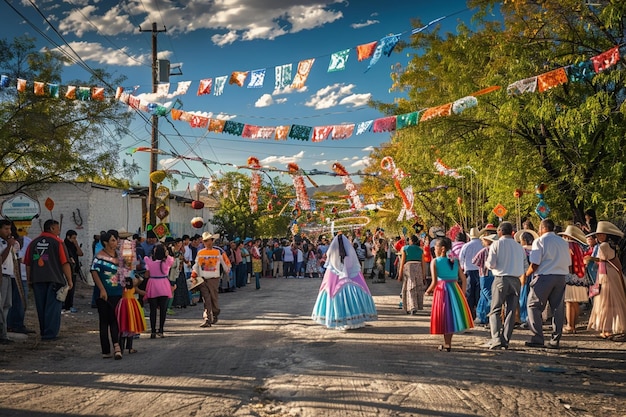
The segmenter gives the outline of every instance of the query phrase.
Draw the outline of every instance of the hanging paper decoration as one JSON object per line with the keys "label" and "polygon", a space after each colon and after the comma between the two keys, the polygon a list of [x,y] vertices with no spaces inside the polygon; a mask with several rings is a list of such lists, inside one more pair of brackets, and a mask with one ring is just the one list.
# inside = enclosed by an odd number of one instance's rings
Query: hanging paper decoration
{"label": "hanging paper decoration", "polygon": [[390,132],[395,131],[396,127],[396,116],[387,116],[389,117],[380,118],[375,120],[373,126],[373,132],[375,133],[386,132]]}
{"label": "hanging paper decoration", "polygon": [[221,96],[223,93],[226,82],[228,77],[226,76],[215,77],[215,86],[214,95],[217,96]]}
{"label": "hanging paper decoration", "polygon": [[169,235],[169,230],[166,224],[162,223],[160,223],[155,226],[152,229],[156,235],[158,239],[161,239]]}
{"label": "hanging paper decoration", "polygon": [[191,81],[180,81],[182,82],[178,82],[176,91],[172,94],[176,96],[179,95],[185,95],[187,92],[191,84]]}
{"label": "hanging paper decoration", "polygon": [[59,84],[55,84],[52,83],[48,84],[48,92],[50,97],[55,98],[59,98]]}
{"label": "hanging paper decoration", "polygon": [[247,88],[259,88],[263,87],[265,74],[267,69],[263,68],[265,69],[260,69],[251,71],[250,75],[250,80],[247,86]]}
{"label": "hanging paper decoration", "polygon": [[250,188],[249,201],[250,208],[252,213],[256,213],[258,209],[258,192],[260,188],[261,184],[261,177],[259,171],[258,171],[261,167],[258,158],[254,156],[248,157],[247,164],[251,169],[252,167]]}
{"label": "hanging paper decoration", "polygon": [[444,164],[441,159],[437,159],[434,164],[435,167],[441,175],[450,176],[456,179],[459,179],[464,177],[458,173],[456,169],[451,168]]}
{"label": "hanging paper decoration", "polygon": [[26,88],[26,80],[17,78],[17,91],[20,92],[25,92]]}
{"label": "hanging paper decoration", "polygon": [[150,174],[150,179],[153,183],[157,184],[162,182],[166,177],[166,173],[165,172],[161,170],[158,170],[151,173]]}
{"label": "hanging paper decoration", "polygon": [[547,188],[546,184],[541,183],[535,187],[535,191],[536,195],[539,198],[539,202],[535,209],[535,213],[543,220],[549,216],[551,210],[544,200],[544,193]]}
{"label": "hanging paper decoration", "polygon": [[346,139],[352,136],[355,128],[355,124],[347,124],[345,125],[338,125],[332,126],[332,135],[331,135],[333,140],[337,140]]}
{"label": "hanging paper decoration", "polygon": [[301,173],[300,169],[298,165],[294,163],[288,163],[288,169],[289,173],[292,177],[296,193],[296,197],[298,202],[300,206],[303,210],[310,210],[310,203],[307,192],[303,177]]}
{"label": "hanging paper decoration", "polygon": [[[162,185],[158,186],[155,191],[155,196],[158,200],[162,201],[166,201],[170,194],[170,189]],[[163,171],[154,171],[157,172],[165,172]]]}
{"label": "hanging paper decoration", "polygon": [[617,46],[609,50],[591,58],[595,72],[598,73],[618,64],[620,57],[619,48]]}
{"label": "hanging paper decoration", "polygon": [[308,126],[296,125],[295,124],[291,126],[288,137],[294,139],[308,141],[311,134],[312,129],[313,128]]}
{"label": "hanging paper decoration", "polygon": [[293,81],[291,88],[296,89],[302,89],[307,79],[315,60],[314,58],[310,58],[312,59],[303,60],[299,62],[296,74]]}
{"label": "hanging paper decoration", "polygon": [[8,76],[3,74],[4,75],[0,75],[0,88],[8,88],[9,86],[9,78]]}
{"label": "hanging paper decoration", "polygon": [[[394,185],[403,202],[403,207],[398,218],[400,219],[404,217],[408,220],[416,216],[413,210],[413,201],[409,199],[406,192],[401,187],[400,181],[408,175],[401,169],[396,167],[392,157],[387,156],[381,159],[381,168],[391,173],[394,180]],[[412,198],[412,187],[407,188]]]}
{"label": "hanging paper decoration", "polygon": [[357,51],[357,59],[358,61],[362,61],[369,58],[373,55],[376,48],[377,41],[376,41],[365,44],[359,45],[356,47]]}
{"label": "hanging paper decoration", "polygon": [[363,210],[363,204],[358,194],[357,188],[344,166],[337,162],[332,165],[333,171],[339,175],[345,187],[349,194],[350,198],[352,202],[352,208],[355,210]]}
{"label": "hanging paper decoration", "polygon": [[190,222],[192,227],[196,229],[199,229],[203,227],[204,226],[204,222],[202,217],[193,217]]}
{"label": "hanging paper decoration", "polygon": [[558,69],[542,74],[537,77],[537,83],[538,91],[541,92],[547,91],[547,90],[558,86],[559,85],[567,83],[568,79],[564,68],[558,68]]}
{"label": "hanging paper decoration", "polygon": [[205,95],[211,93],[211,90],[213,81],[212,77],[207,79],[202,79],[200,80],[197,92],[197,96]]}
{"label": "hanging paper decoration", "polygon": [[364,133],[370,131],[371,128],[373,123],[373,120],[369,120],[364,122],[359,122],[357,125],[357,130],[356,135],[359,135]]}
{"label": "hanging paper decoration", "polygon": [[286,64],[275,67],[275,89],[282,89],[290,86],[292,81],[292,64]]}
{"label": "hanging paper decoration", "polygon": [[231,134],[237,136],[241,136],[243,129],[245,125],[244,123],[236,122],[229,120],[225,122],[225,123],[223,131],[225,133]]}
{"label": "hanging paper decoration", "polygon": [[376,64],[382,55],[389,57],[396,45],[399,41],[399,35],[391,35],[381,39],[377,44],[369,64],[366,71]]}
{"label": "hanging paper decoration", "polygon": [[452,113],[459,114],[468,109],[477,106],[478,102],[475,96],[467,96],[453,102],[452,107]]}
{"label": "hanging paper decoration", "polygon": [[232,72],[229,80],[229,84],[235,84],[239,86],[239,87],[243,87],[243,86],[248,75],[248,71],[235,71],[233,72]]}
{"label": "hanging paper decoration", "polygon": [[537,76],[532,77],[517,81],[511,84],[507,88],[507,94],[515,96],[515,95],[519,95],[530,92],[535,92],[537,88]]}
{"label": "hanging paper decoration", "polygon": [[594,70],[593,63],[590,61],[584,61],[572,65],[567,68],[569,82],[577,82],[590,81],[596,74]]}
{"label": "hanging paper decoration", "polygon": [[259,126],[251,125],[246,124],[243,129],[241,137],[246,138],[251,138],[255,137],[259,129]]}
{"label": "hanging paper decoration", "polygon": [[416,126],[418,124],[418,120],[419,112],[412,112],[396,116],[396,129],[401,129],[412,126]]}
{"label": "hanging paper decoration", "polygon": [[257,130],[256,138],[261,139],[273,139],[275,136],[276,132],[276,128],[274,127],[260,127],[258,131]]}
{"label": "hanging paper decoration", "polygon": [[346,65],[349,55],[350,49],[344,49],[346,50],[336,52],[332,54],[330,59],[329,66],[327,72],[341,71],[345,69]]}
{"label": "hanging paper decoration", "polygon": [[42,82],[35,81],[34,84],[34,94],[39,96],[43,96],[44,94],[44,85],[46,85]]}
{"label": "hanging paper decoration", "polygon": [[221,133],[223,132],[226,122],[226,120],[219,119],[215,119],[212,118],[209,120],[209,124],[208,129],[210,132]]}
{"label": "hanging paper decoration", "polygon": [[197,115],[193,115],[190,120],[189,123],[192,128],[208,128],[209,118],[207,117]]}
{"label": "hanging paper decoration", "polygon": [[277,126],[276,128],[275,135],[275,139],[278,140],[286,140],[290,130],[291,126],[287,125],[285,126]]}
{"label": "hanging paper decoration", "polygon": [[165,218],[169,215],[169,209],[163,204],[161,205],[160,205],[156,208],[155,213],[159,220],[163,220]]}
{"label": "hanging paper decoration", "polygon": [[330,134],[334,127],[330,126],[319,126],[313,128],[312,142],[320,142],[326,140]]}
{"label": "hanging paper decoration", "polygon": [[79,87],[76,93],[76,95],[77,99],[83,101],[87,101],[90,99],[91,93],[91,88],[89,87]]}
{"label": "hanging paper decoration", "polygon": [[426,109],[422,114],[420,121],[421,122],[432,119],[438,117],[449,116],[451,113],[453,103],[448,103],[446,104]]}

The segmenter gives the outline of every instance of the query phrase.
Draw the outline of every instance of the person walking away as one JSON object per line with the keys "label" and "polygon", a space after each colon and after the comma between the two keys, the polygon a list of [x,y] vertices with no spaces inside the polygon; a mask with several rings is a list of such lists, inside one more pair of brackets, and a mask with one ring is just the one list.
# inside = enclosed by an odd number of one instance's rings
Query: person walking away
{"label": "person walking away", "polygon": [[218,295],[219,285],[219,281],[222,268],[225,273],[230,272],[231,265],[225,261],[224,255],[217,249],[212,246],[215,239],[219,238],[219,234],[214,235],[208,232],[203,232],[202,239],[205,247],[199,251],[196,258],[196,263],[193,265],[191,278],[194,284],[199,280],[204,281],[198,286],[202,295],[204,305],[203,318],[204,320],[200,327],[204,328],[209,327],[218,322],[218,317],[220,312]]}
{"label": "person walking away", "polygon": [[423,251],[419,244],[419,239],[416,235],[412,235],[410,239],[410,244],[403,247],[399,250],[400,256],[400,260],[398,270],[398,280],[402,282],[402,305],[406,314],[417,314],[417,310],[424,310],[423,302],[425,289],[425,263],[423,259]]}
{"label": "person walking away", "polygon": [[492,272],[486,266],[486,262],[489,251],[489,247],[497,238],[497,234],[490,234],[488,235],[483,235],[480,237],[483,247],[472,259],[472,263],[479,268],[480,297],[476,309],[476,319],[475,323],[483,324],[489,327],[489,313],[491,309],[492,295],[492,286],[494,278]]}
{"label": "person walking away", "polygon": [[[452,347],[451,343],[453,334],[474,327],[471,312],[465,298],[466,288],[466,277],[460,269],[457,259],[450,260],[446,255],[453,245],[448,237],[439,237],[435,243],[435,258],[431,263],[431,270],[432,282],[425,294],[433,295],[430,334],[443,334],[445,344],[439,345],[438,350],[450,352]],[[458,281],[462,282],[459,288]]]}
{"label": "person walking away", "polygon": [[[520,305],[520,328],[525,330],[529,328],[528,319],[528,297],[530,290],[530,280],[526,280],[521,284],[519,307]],[[532,244],[535,239],[539,237],[535,231],[531,229],[523,229],[515,233],[514,237],[516,241],[521,244],[526,254],[527,261],[528,260],[532,249]]]}
{"label": "person walking away", "polygon": [[571,260],[570,272],[566,278],[566,286],[564,298],[565,306],[565,323],[564,332],[572,334],[576,333],[576,326],[580,310],[580,304],[589,300],[587,281],[584,279],[585,273],[584,257],[582,247],[586,242],[586,238],[581,229],[573,225],[568,225],[565,231],[558,234],[568,242]]}
{"label": "person walking away", "polygon": [[[506,221],[500,224],[497,229],[498,239],[490,245],[485,266],[492,271],[494,278],[492,286],[492,299],[489,317],[491,340],[488,344],[489,349],[508,349],[515,323],[515,312],[519,303],[519,297],[521,285],[520,277],[528,266],[528,262],[523,248],[513,238],[513,224]],[[502,306],[506,303],[504,327],[502,321]]]}
{"label": "person walking away", "polygon": [[63,242],[58,236],[60,232],[60,226],[58,221],[49,218],[44,224],[43,232],[30,243],[24,258],[29,286],[32,286],[40,329],[40,336],[43,341],[52,341],[58,338],[60,330],[62,302],[57,300],[56,293],[63,286],[68,285],[70,289],[73,285],[72,274],[68,252]]}
{"label": "person walking away", "polygon": [[[470,229],[469,235],[470,241],[464,244],[459,251],[459,260],[460,266],[467,279],[467,292],[466,297],[471,310],[473,318],[476,319],[477,315],[477,306],[479,302],[481,294],[479,268],[471,262],[476,255],[483,247],[483,245],[480,239],[480,233],[478,228],[475,227]],[[457,237],[461,234],[460,232]]]}
{"label": "person walking away", "polygon": [[[547,347],[553,349],[559,349],[564,323],[564,304],[565,282],[571,263],[569,251],[569,246],[566,241],[554,233],[555,225],[551,219],[544,219],[541,223],[539,229],[539,238],[534,240],[529,259],[530,265],[526,272],[519,277],[523,285],[526,279],[531,279],[528,301],[528,313],[529,327],[532,333],[531,339],[524,344],[528,347]],[[542,313],[548,302],[552,315],[552,334],[548,344],[544,345]]]}
{"label": "person walking away", "polygon": [[[77,240],[77,232],[71,229],[66,232],[66,234],[64,242],[67,248],[68,254],[69,254],[73,277],[73,282],[76,283],[80,274],[81,263],[80,262],[80,257],[84,255],[81,247]],[[72,313],[76,313],[78,311],[74,306],[74,298],[76,286],[75,284],[68,293],[63,306],[63,311]]]}
{"label": "person walking away", "polygon": [[[103,245],[103,249],[96,253],[90,271],[96,287],[99,291],[99,296],[96,301],[99,318],[99,332],[102,355],[105,359],[114,356],[116,360],[122,359],[122,351],[119,342],[119,329],[115,309],[121,299],[125,282],[122,271],[119,266],[120,260],[117,249],[118,239],[116,231],[110,230],[100,234],[100,241]],[[114,355],[111,354],[111,344],[113,345]]]}

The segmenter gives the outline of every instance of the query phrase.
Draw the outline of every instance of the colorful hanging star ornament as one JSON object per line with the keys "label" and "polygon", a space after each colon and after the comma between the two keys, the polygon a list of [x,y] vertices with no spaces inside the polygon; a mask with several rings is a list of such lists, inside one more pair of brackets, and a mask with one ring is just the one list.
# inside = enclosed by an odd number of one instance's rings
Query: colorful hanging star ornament
{"label": "colorful hanging star ornament", "polygon": [[502,204],[498,203],[493,209],[492,211],[499,219],[499,221],[502,221],[502,218],[506,215],[508,211]]}
{"label": "colorful hanging star ornament", "polygon": [[543,182],[535,187],[535,191],[536,195],[539,199],[539,202],[535,209],[535,213],[543,220],[549,216],[551,210],[549,206],[545,203],[544,198],[544,194],[547,187]]}
{"label": "colorful hanging star ornament", "polygon": [[363,209],[363,204],[358,193],[357,188],[346,169],[341,163],[336,162],[332,166],[333,171],[340,176],[343,183],[346,189],[349,193],[349,195],[353,209],[358,211]]}
{"label": "colorful hanging star ornament", "polygon": [[250,156],[247,161],[248,166],[252,169],[251,178],[249,199],[249,203],[252,214],[258,211],[258,194],[261,184],[261,176],[259,172],[261,166],[258,158],[254,156]]}
{"label": "colorful hanging star ornament", "polygon": [[161,239],[165,237],[169,234],[169,230],[166,224],[162,223],[158,223],[160,224],[155,225],[153,229],[152,229],[156,235],[158,239]]}
{"label": "colorful hanging star ornament", "polygon": [[305,184],[301,171],[298,165],[294,163],[289,163],[287,167],[289,173],[292,177],[296,193],[296,197],[300,205],[303,210],[310,210],[310,203]]}
{"label": "colorful hanging star ornament", "polygon": [[48,197],[45,201],[44,206],[45,204],[46,209],[47,209],[50,211],[51,219],[53,218],[52,212],[54,208],[55,203],[54,202],[51,198]]}
{"label": "colorful hanging star ornament", "polygon": [[400,182],[400,180],[408,176],[402,169],[396,167],[392,157],[386,156],[381,161],[381,168],[391,173],[394,180],[394,185],[403,202],[403,207],[399,214],[398,221],[401,221],[405,216],[407,220],[417,217],[413,210],[413,195],[412,186],[407,187],[406,189],[402,189]]}

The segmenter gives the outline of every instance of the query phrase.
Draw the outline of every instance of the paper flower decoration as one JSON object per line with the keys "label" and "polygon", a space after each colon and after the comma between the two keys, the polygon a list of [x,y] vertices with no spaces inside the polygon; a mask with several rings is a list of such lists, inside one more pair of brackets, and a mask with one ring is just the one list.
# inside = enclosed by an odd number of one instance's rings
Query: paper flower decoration
{"label": "paper flower decoration", "polygon": [[258,208],[258,192],[260,188],[261,182],[261,177],[258,171],[261,167],[259,160],[254,156],[248,157],[247,163],[250,168],[252,168],[250,188],[249,201],[250,208],[252,213],[257,212]]}
{"label": "paper flower decoration", "polygon": [[350,198],[352,202],[352,207],[356,210],[363,210],[363,205],[359,196],[357,188],[347,171],[343,165],[337,162],[332,165],[333,171],[339,175],[346,189],[349,193]]}
{"label": "paper flower decoration", "polygon": [[292,177],[296,193],[296,197],[300,205],[303,210],[310,210],[310,203],[306,189],[305,182],[298,165],[294,163],[288,163],[288,169],[289,173]]}

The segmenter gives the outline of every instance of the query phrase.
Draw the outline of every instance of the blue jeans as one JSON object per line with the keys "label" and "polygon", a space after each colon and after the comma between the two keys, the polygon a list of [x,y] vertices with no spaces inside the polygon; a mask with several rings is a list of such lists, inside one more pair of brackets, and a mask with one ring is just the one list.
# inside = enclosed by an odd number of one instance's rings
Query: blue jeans
{"label": "blue jeans", "polygon": [[491,290],[494,278],[491,272],[489,271],[488,275],[484,277],[479,277],[480,287],[480,298],[478,304],[476,308],[476,315],[479,320],[484,324],[488,323],[488,315],[491,308],[492,294]]}
{"label": "blue jeans", "polygon": [[256,272],[255,275],[255,279],[256,289],[260,289],[260,278],[261,274],[260,272]]}
{"label": "blue jeans", "polygon": [[61,286],[61,284],[48,282],[43,283],[33,283],[33,290],[39,323],[41,340],[52,340],[57,338],[60,332],[62,303],[56,299],[56,292]]}
{"label": "blue jeans", "polygon": [[26,281],[22,281],[18,284],[16,279],[12,277],[12,305],[8,312],[7,323],[7,327],[15,331],[25,330],[24,320],[25,316],[25,309],[21,299],[17,285],[22,285],[24,292],[25,299],[27,300],[28,288]]}
{"label": "blue jeans", "polygon": [[470,310],[472,313],[473,318],[476,318],[476,309],[480,298],[481,290],[479,275],[479,270],[466,270],[467,284],[466,297]]}

